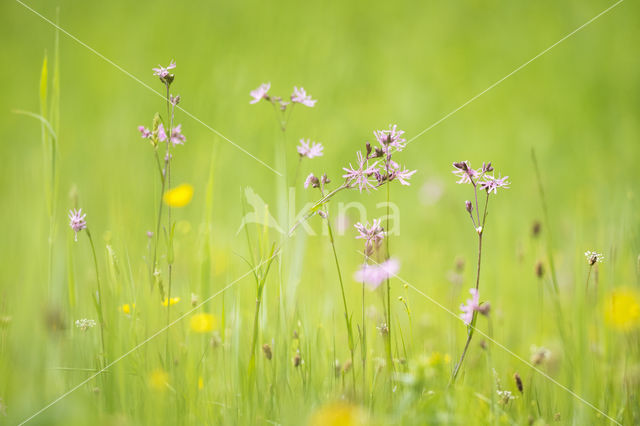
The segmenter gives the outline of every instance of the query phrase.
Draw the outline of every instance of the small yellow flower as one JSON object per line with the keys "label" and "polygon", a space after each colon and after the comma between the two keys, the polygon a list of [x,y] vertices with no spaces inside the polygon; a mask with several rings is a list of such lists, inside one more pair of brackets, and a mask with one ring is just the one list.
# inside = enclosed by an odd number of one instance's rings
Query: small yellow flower
{"label": "small yellow flower", "polygon": [[192,316],[190,320],[190,327],[193,332],[200,333],[205,333],[213,331],[217,325],[217,321],[215,317],[211,314],[205,313],[200,313]]}
{"label": "small yellow flower", "polygon": [[199,377],[198,380],[198,389],[201,390],[204,388],[204,381],[202,377]]}
{"label": "small yellow flower", "polygon": [[159,391],[163,391],[167,388],[169,381],[169,376],[167,372],[160,368],[158,368],[151,372],[148,382],[150,387],[155,390]]}
{"label": "small yellow flower", "polygon": [[612,291],[606,298],[604,306],[604,311],[605,321],[614,328],[624,331],[627,331],[640,325],[640,297],[636,291],[626,288],[621,288]]}
{"label": "small yellow flower", "polygon": [[449,354],[445,354],[443,355],[439,352],[433,352],[428,358],[426,363],[430,366],[434,367],[443,364],[449,364],[451,360],[451,358]]}
{"label": "small yellow flower", "polygon": [[357,406],[344,402],[334,402],[326,405],[314,413],[309,423],[310,426],[358,426],[367,424],[363,411]]}
{"label": "small yellow flower", "polygon": [[194,190],[192,186],[188,184],[181,184],[176,187],[165,192],[163,199],[166,204],[171,207],[183,207],[187,205],[192,199]]}
{"label": "small yellow flower", "polygon": [[169,301],[169,299],[165,297],[166,298],[162,301],[162,305],[165,306],[174,305],[180,301],[181,300],[180,297],[172,297]]}
{"label": "small yellow flower", "polygon": [[121,305],[119,309],[125,314],[129,315],[135,308],[135,303],[131,304],[125,304]]}

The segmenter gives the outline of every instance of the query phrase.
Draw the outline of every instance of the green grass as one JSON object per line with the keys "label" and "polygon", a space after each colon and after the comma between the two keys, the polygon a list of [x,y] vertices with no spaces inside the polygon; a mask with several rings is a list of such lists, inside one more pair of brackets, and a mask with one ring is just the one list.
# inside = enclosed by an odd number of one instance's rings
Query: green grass
{"label": "green grass", "polygon": [[[401,261],[400,278],[392,280],[392,345],[398,373],[390,384],[388,369],[376,367],[386,358],[384,339],[376,330],[383,315],[382,292],[367,292],[367,397],[363,399],[358,326],[361,322],[361,285],[351,278],[363,259],[352,226],[335,240],[355,335],[356,396],[352,394],[351,376],[335,370],[350,358],[339,284],[331,246],[318,216],[309,221],[318,236],[297,235],[288,241],[265,282],[254,371],[249,371],[257,283],[244,259],[265,260],[281,235],[254,225],[239,234],[245,190],[250,186],[278,216],[282,182],[272,172],[179,110],[176,114],[188,141],[173,152],[172,184],[189,183],[196,189],[192,203],[175,210],[173,294],[182,300],[170,308],[174,320],[190,310],[192,292],[201,301],[218,294],[198,310],[217,317],[217,332],[199,335],[189,329],[191,314],[145,344],[168,320],[157,289],[150,290],[148,231],[155,227],[161,185],[151,147],[138,136],[137,125],[150,125],[154,113],[166,111],[163,100],[62,33],[56,43],[56,30],[17,2],[0,4],[2,72],[0,168],[3,234],[0,243],[0,397],[7,415],[0,414],[0,424],[18,424],[90,376],[101,364],[99,326],[84,332],[72,325],[77,318],[97,318],[92,298],[96,283],[90,244],[83,232],[75,244],[66,216],[68,208],[83,207],[95,242],[103,294],[107,361],[139,348],[32,420],[32,424],[304,424],[325,405],[344,400],[358,407],[371,424],[504,424],[551,423],[558,414],[561,424],[610,424],[601,414],[479,334],[475,335],[455,386],[447,386],[467,332],[460,321],[411,287],[417,288],[456,315],[474,281],[477,241],[463,207],[470,188],[454,184],[452,161],[490,162],[513,183],[491,201],[483,243],[481,300],[491,301],[491,323],[479,316],[477,328],[528,362],[532,345],[548,347],[552,355],[540,370],[624,425],[640,423],[640,359],[638,323],[625,332],[612,327],[604,317],[604,306],[614,288],[640,289],[640,209],[636,159],[640,158],[637,3],[626,1],[413,142],[396,158],[416,172],[409,187],[392,186],[391,198],[400,210],[400,234],[390,239],[391,253]],[[342,169],[376,130],[396,122],[409,139],[612,4],[608,1],[530,2],[236,2],[110,2],[102,4],[34,1],[27,4],[53,21],[59,5],[59,25],[158,91],[164,90],[150,68],[175,59],[178,66],[172,92],[182,94],[181,106],[271,166],[281,166],[286,151],[288,176],[295,172],[295,143],[302,137],[323,142],[325,156],[303,162],[298,177],[326,172],[338,186]],[[270,80],[273,94],[287,94],[301,84],[318,102],[315,108],[295,108],[282,151],[279,130],[267,104],[249,105],[249,91]],[[338,215],[338,202],[363,202],[369,220],[384,215],[385,188],[366,195],[344,190],[328,205],[332,218]],[[597,290],[585,296],[586,249],[605,253],[605,262],[598,265]],[[550,218],[544,218],[531,153],[535,148]],[[519,397],[505,406],[497,403],[496,379]],[[317,200],[316,194],[297,188],[297,206]],[[425,182],[442,189],[441,197],[425,200]],[[556,306],[548,256],[553,259],[559,291]],[[450,282],[457,258],[465,262],[457,285]],[[42,122],[14,111],[29,111],[45,117],[57,137]],[[513,374],[523,377],[524,395],[517,393]],[[533,238],[530,227],[541,220],[542,234]],[[539,260],[547,271],[541,280],[534,274]],[[47,59],[46,91],[41,79],[44,55]],[[261,346],[270,344],[273,358],[265,359]],[[136,303],[131,314],[122,313],[122,305]],[[163,266],[167,246],[158,246]],[[292,366],[298,350],[303,364]],[[52,181],[51,151],[57,178]]]}

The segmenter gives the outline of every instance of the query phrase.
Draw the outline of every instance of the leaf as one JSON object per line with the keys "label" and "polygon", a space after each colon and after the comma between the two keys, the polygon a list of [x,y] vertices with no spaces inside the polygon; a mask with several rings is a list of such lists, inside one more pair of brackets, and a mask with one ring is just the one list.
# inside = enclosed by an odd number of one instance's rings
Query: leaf
{"label": "leaf", "polygon": [[48,81],[48,61],[46,51],[45,54],[42,66],[40,80],[40,108],[42,116],[45,117],[47,116],[47,103]]}

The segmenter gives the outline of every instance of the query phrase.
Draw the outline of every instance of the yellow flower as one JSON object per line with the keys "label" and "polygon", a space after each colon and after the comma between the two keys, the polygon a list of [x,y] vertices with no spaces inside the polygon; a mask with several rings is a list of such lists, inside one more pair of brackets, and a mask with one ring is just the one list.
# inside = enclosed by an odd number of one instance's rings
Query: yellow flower
{"label": "yellow flower", "polygon": [[135,308],[135,303],[134,303],[130,305],[128,304],[124,304],[120,306],[120,310],[125,314],[131,314],[131,313]]}
{"label": "yellow flower", "polygon": [[181,184],[176,187],[165,192],[163,199],[166,204],[171,207],[183,207],[187,205],[192,199],[194,190],[192,186],[188,184]]}
{"label": "yellow flower", "polygon": [[180,297],[173,297],[169,300],[165,296],[165,298],[162,302],[162,304],[163,306],[174,305],[180,301],[181,300]]}
{"label": "yellow flower", "polygon": [[204,388],[204,381],[202,377],[199,377],[198,380],[198,389],[201,390]]}
{"label": "yellow flower", "polygon": [[614,328],[624,331],[629,330],[640,325],[640,297],[636,291],[626,288],[621,288],[612,291],[607,297],[605,301],[604,310],[605,321]]}
{"label": "yellow flower", "polygon": [[366,422],[364,414],[360,408],[351,404],[343,402],[334,402],[326,405],[314,413],[309,423],[310,426],[356,426],[365,425]]}
{"label": "yellow flower", "polygon": [[206,333],[211,331],[216,328],[217,324],[216,318],[212,314],[204,313],[200,313],[192,316],[190,320],[190,327],[193,332],[200,333]]}
{"label": "yellow flower", "polygon": [[148,382],[150,387],[155,390],[159,391],[163,391],[167,388],[169,380],[169,374],[160,368],[159,368],[151,372]]}

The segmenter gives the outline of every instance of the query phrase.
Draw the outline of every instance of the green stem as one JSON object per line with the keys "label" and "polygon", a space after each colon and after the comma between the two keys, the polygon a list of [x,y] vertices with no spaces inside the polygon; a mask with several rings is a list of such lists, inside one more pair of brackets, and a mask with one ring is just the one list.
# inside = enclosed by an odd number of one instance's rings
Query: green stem
{"label": "green stem", "polygon": [[[387,361],[389,365],[390,371],[394,371],[391,343],[391,294],[390,277],[387,277],[386,284],[386,294],[387,298],[386,302],[387,326],[386,343]],[[387,211],[386,215],[387,235],[385,239],[386,245],[386,260],[390,258],[389,230],[390,224],[390,185],[387,183]],[[389,169],[387,164],[387,174]]]}
{"label": "green stem", "polygon": [[100,324],[100,334],[102,351],[103,365],[106,365],[107,360],[104,337],[104,322],[102,302],[103,300],[97,258],[94,243],[90,232],[88,228],[86,228],[86,232],[89,240],[92,252],[94,263],[97,285],[97,298],[96,309]]}
{"label": "green stem", "polygon": [[341,290],[341,294],[345,312],[345,319],[348,336],[348,342],[351,358],[352,368],[353,388],[354,396],[356,392],[355,363],[353,333],[351,322],[348,311],[348,307],[346,299],[343,280],[340,267],[331,224],[325,208],[325,214],[327,214],[326,221],[335,262],[339,280]]}

